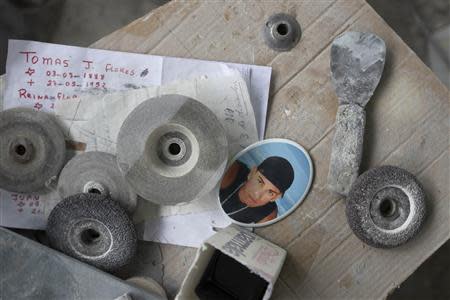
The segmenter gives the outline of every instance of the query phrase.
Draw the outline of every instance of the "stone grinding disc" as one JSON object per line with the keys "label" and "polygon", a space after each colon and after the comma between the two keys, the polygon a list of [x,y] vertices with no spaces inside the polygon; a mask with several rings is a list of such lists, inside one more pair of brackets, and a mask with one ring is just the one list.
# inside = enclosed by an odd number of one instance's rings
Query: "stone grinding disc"
{"label": "stone grinding disc", "polygon": [[417,179],[407,171],[397,167],[389,166],[384,166],[367,171],[358,177],[351,189],[347,200],[346,211],[348,222],[355,235],[364,242],[374,247],[385,248],[392,248],[404,244],[418,233],[425,218],[426,211],[424,191]]}
{"label": "stone grinding disc", "polygon": [[15,108],[0,112],[0,188],[13,192],[26,193],[40,192],[50,185],[51,181],[56,179],[65,161],[65,143],[63,134],[54,117],[46,113],[34,111],[30,109],[22,108]]}
{"label": "stone grinding disc", "polygon": [[137,243],[137,239],[134,225],[124,210],[120,207],[118,203],[107,196],[89,193],[77,194],[66,198],[55,206],[49,216],[47,226],[47,233],[51,246],[59,250],[68,255],[106,271],[113,271],[127,264],[133,257],[136,251]]}
{"label": "stone grinding disc", "polygon": [[72,195],[80,193],[95,193],[108,195],[114,200],[118,202],[128,213],[132,213],[136,207],[137,200],[137,196],[131,189],[118,168],[115,155],[103,152],[93,151],[78,155],[71,159],[64,167],[59,177],[58,184],[58,191],[62,198],[65,198]]}
{"label": "stone grinding disc", "polygon": [[228,154],[228,146],[225,131],[215,115],[206,106],[195,100],[181,95],[166,95],[150,99],[142,103],[131,112],[123,123],[118,136],[117,157],[119,168],[129,184],[139,196],[154,203],[164,205],[171,205],[189,201],[199,198],[212,190],[221,178],[226,165]]}

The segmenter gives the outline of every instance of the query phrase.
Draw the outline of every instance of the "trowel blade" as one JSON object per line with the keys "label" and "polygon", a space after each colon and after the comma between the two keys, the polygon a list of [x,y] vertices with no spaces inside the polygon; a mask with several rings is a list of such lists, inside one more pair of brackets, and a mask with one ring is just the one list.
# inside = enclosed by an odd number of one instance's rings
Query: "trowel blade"
{"label": "trowel blade", "polygon": [[353,32],[345,32],[334,40],[331,47],[331,63],[332,81],[339,99],[339,104],[357,104],[364,107],[370,99],[381,78],[385,62],[386,48],[384,41],[376,35],[371,33]]}

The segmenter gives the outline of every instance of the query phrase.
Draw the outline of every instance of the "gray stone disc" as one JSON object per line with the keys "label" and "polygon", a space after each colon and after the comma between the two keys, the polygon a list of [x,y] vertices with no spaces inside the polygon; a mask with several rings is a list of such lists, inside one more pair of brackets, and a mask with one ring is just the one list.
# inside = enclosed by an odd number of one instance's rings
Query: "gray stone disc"
{"label": "gray stone disc", "polygon": [[15,108],[0,112],[0,188],[13,192],[26,193],[37,193],[45,190],[58,175],[64,164],[66,155],[64,135],[53,116],[47,113],[34,111],[26,108]]}
{"label": "gray stone disc", "polygon": [[296,19],[292,16],[287,14],[281,13],[271,15],[264,25],[263,30],[263,36],[266,43],[269,47],[275,50],[280,51],[288,51],[295,47],[299,41],[301,37],[301,29],[299,24]]}
{"label": "gray stone disc", "polygon": [[389,166],[383,166],[368,171],[359,176],[352,187],[347,200],[346,211],[348,222],[355,235],[370,246],[382,248],[391,248],[396,247],[405,243],[416,235],[422,226],[426,214],[425,197],[423,189],[417,179],[407,171],[397,167]]}
{"label": "gray stone disc", "polygon": [[130,186],[135,190],[138,195],[147,200],[162,205],[171,205],[189,201],[199,198],[212,190],[221,178],[225,169],[228,155],[228,145],[225,131],[214,113],[201,103],[193,99],[179,95],[166,95],[147,100],[134,109],[125,120],[119,132],[117,146],[117,160],[121,171]]}
{"label": "gray stone disc", "polygon": [[80,193],[95,193],[108,195],[114,200],[118,202],[128,213],[132,213],[136,207],[137,199],[137,195],[131,189],[118,168],[115,155],[103,152],[93,151],[81,154],[74,157],[65,165],[59,177],[58,184],[58,191],[62,198],[65,198],[72,195]]}
{"label": "gray stone disc", "polygon": [[134,225],[126,213],[119,205],[116,201],[112,200],[109,196],[89,193],[77,194],[66,198],[56,205],[49,215],[47,226],[47,233],[51,246],[59,250],[68,255],[106,271],[113,271],[128,264],[135,254],[137,245],[137,239]]}

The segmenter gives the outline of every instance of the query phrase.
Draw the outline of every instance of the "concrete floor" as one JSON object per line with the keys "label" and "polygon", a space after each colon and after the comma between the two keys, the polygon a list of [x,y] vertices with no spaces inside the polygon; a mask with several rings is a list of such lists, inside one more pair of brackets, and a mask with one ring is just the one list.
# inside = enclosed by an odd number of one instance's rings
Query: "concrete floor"
{"label": "concrete floor", "polygon": [[[164,0],[91,0],[87,1],[77,0],[0,0],[0,74],[4,73],[6,57],[7,38],[27,39],[81,46],[87,46],[103,36],[123,26],[158,6],[168,2]],[[438,76],[449,88],[450,64],[450,13],[449,0],[367,0],[372,6]],[[404,299],[450,299],[450,242],[447,242],[395,291],[387,298],[391,300]]]}

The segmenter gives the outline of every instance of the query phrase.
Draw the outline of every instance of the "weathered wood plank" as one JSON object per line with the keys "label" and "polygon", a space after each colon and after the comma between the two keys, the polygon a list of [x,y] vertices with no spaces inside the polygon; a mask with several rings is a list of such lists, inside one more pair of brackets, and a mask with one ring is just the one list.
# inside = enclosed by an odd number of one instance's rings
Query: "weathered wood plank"
{"label": "weathered wood plank", "polygon": [[160,247],[162,255],[163,273],[162,283],[165,290],[170,299],[174,298],[186,274],[192,263],[194,258],[197,251],[195,248],[181,247],[178,246],[161,244]]}
{"label": "weathered wood plank", "polygon": [[113,49],[119,51],[142,53],[147,53],[159,43],[163,42],[168,37],[168,33],[182,23],[184,19],[200,6],[200,1],[187,1],[181,5],[175,2],[170,2],[165,5],[154,10],[149,13],[110,35],[94,43],[91,47],[102,49]]}
{"label": "weathered wood plank", "polygon": [[[97,48],[265,65],[273,66],[273,74],[266,136],[290,138],[309,149],[315,165],[315,177],[311,192],[300,207],[291,216],[272,226],[257,230],[257,233],[288,249],[288,258],[274,293],[277,299],[314,298],[381,298],[406,278],[430,255],[450,237],[449,218],[449,112],[449,92],[417,57],[370,7],[361,0],[324,1],[188,1],[184,2],[173,1],[92,45]],[[362,170],[385,164],[393,164],[404,168],[419,176],[427,192],[430,214],[423,230],[417,238],[404,246],[391,250],[372,249],[361,242],[353,235],[347,224],[344,210],[346,201],[325,189],[337,105],[337,101],[329,76],[329,58],[330,44],[337,35],[347,30],[372,31],[384,39],[388,49],[386,65],[381,83],[367,108],[367,122]],[[299,44],[291,52],[278,53],[264,46],[260,33],[267,16],[277,12],[287,12],[296,16],[302,26],[303,36]],[[162,250],[165,267],[164,285],[171,296],[175,294],[193,258],[194,249],[162,245]]]}
{"label": "weathered wood plank", "polygon": [[275,284],[274,291],[272,295],[272,298],[275,299],[292,300],[297,299],[297,297],[294,292],[290,290],[290,288],[282,281],[284,280],[279,279]]}
{"label": "weathered wood plank", "polygon": [[[300,209],[293,214],[300,217],[287,218],[280,223],[259,231],[266,233],[276,242],[285,245],[292,240],[292,234],[298,235],[311,224],[339,198],[329,193],[325,188],[328,169],[335,114],[337,107],[337,100],[329,78],[329,46],[320,56],[295,77],[278,93],[273,98],[272,110],[269,115],[276,122],[270,122],[267,131],[267,137],[281,136],[295,140],[304,145],[307,149],[311,149],[311,154],[315,164],[315,175],[313,190]],[[388,34],[380,31],[375,33],[380,34],[386,41],[388,48],[393,50],[389,52],[387,71],[383,77],[381,86],[369,104],[367,111],[368,119],[363,170],[379,164],[381,159],[398,146],[400,142],[412,134],[404,132],[409,129],[430,110],[438,110],[437,103],[444,103],[445,94],[435,96],[430,99],[417,93],[422,86],[428,85],[428,80],[422,78],[418,81],[413,77],[404,75],[405,70],[419,70],[424,73],[427,69],[394,33]],[[385,28],[384,22],[378,17],[374,17],[372,11],[368,10],[349,29],[357,29],[365,22],[370,21],[373,29]],[[405,108],[416,107],[404,114]],[[399,96],[399,89],[404,91]],[[433,76],[430,72],[426,72],[429,76]],[[442,88],[437,90],[446,91]],[[284,225],[289,222],[289,226]]]}

